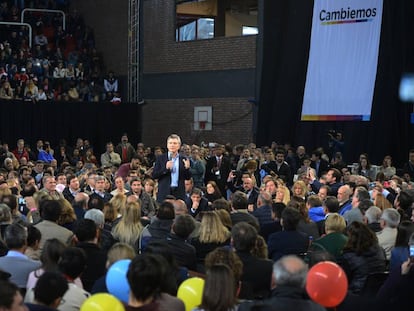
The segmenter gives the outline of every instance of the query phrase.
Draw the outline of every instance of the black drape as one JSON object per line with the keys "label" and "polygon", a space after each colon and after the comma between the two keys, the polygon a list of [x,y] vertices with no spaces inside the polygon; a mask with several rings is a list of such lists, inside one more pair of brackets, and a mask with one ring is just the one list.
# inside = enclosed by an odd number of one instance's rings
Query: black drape
{"label": "black drape", "polygon": [[122,133],[127,132],[132,143],[139,142],[141,133],[139,124],[140,108],[136,103],[122,103],[116,106],[108,102],[40,102],[36,103],[17,101],[4,101],[0,102],[0,140],[9,144],[10,151],[15,148],[17,139],[22,138],[33,146],[37,139],[49,140],[53,147],[57,145],[60,139],[66,139],[69,145],[73,145],[78,137],[89,140],[95,148],[95,156],[104,150],[107,141],[112,140],[115,144],[120,141]]}
{"label": "black drape", "polygon": [[263,53],[258,57],[259,61],[257,68],[260,72],[260,84],[257,89],[257,97],[259,105],[256,143],[260,145],[269,145],[272,140],[281,143],[289,142],[295,145],[305,145],[309,151],[319,146],[327,147],[328,138],[327,131],[332,129],[344,132],[346,144],[346,161],[355,163],[360,152],[367,152],[374,163],[381,163],[384,154],[392,154],[397,165],[407,160],[409,149],[414,147],[414,125],[410,124],[410,114],[413,110],[413,106],[398,100],[398,90],[401,73],[414,71],[414,0],[384,0],[380,47],[376,82],[370,122],[322,122],[300,121],[307,67],[312,20],[313,1],[305,0],[263,0],[264,11],[261,29],[262,33],[258,40],[259,48]]}

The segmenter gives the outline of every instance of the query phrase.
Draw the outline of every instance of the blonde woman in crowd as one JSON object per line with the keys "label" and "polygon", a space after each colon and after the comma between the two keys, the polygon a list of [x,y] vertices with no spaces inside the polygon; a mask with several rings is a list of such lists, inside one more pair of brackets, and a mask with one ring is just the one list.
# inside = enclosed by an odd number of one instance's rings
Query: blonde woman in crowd
{"label": "blonde woman in crowd", "polygon": [[197,270],[200,272],[204,272],[204,260],[207,254],[217,248],[225,245],[229,245],[230,241],[230,234],[229,230],[225,227],[220,219],[219,215],[214,211],[203,212],[202,216],[200,228],[200,233],[199,237],[191,240],[191,244],[196,248],[196,252],[198,264]]}
{"label": "blonde woman in crowd", "polygon": [[143,229],[143,226],[141,222],[141,210],[140,206],[138,202],[128,202],[125,207],[123,215],[118,224],[112,229],[112,233],[115,239],[121,242],[125,243],[129,245],[135,249],[137,249],[137,242]]}
{"label": "blonde woman in crowd", "polygon": [[276,191],[276,195],[275,200],[274,198],[275,203],[283,203],[287,205],[290,200],[290,193],[289,189],[285,186],[283,185],[279,185]]}
{"label": "blonde woman in crowd", "polygon": [[298,180],[293,184],[292,189],[293,196],[299,197],[305,200],[306,199],[308,194],[308,190],[306,185],[304,181],[300,180]]}

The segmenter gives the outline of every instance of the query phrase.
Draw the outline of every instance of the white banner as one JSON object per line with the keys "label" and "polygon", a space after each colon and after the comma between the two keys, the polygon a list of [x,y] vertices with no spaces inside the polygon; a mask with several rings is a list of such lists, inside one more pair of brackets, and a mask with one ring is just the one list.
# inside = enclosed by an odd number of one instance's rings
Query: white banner
{"label": "white banner", "polygon": [[381,27],[383,0],[314,0],[314,7],[310,49],[302,112],[302,120],[358,120],[369,121],[370,117],[377,69],[378,55]]}

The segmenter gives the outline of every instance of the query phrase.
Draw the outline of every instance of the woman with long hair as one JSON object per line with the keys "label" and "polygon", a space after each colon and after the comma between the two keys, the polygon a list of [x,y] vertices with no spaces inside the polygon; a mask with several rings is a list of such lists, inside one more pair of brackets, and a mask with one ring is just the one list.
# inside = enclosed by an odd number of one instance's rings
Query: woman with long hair
{"label": "woman with long hair", "polygon": [[228,229],[224,226],[219,216],[215,211],[209,211],[202,214],[200,229],[200,233],[198,237],[191,240],[191,244],[196,248],[196,252],[198,264],[198,269],[200,272],[204,272],[204,260],[207,254],[217,248],[225,245],[229,245],[230,241],[230,233]]}
{"label": "woman with long hair", "polygon": [[340,263],[344,270],[348,278],[349,284],[349,291],[354,294],[359,294],[361,291],[369,274],[374,273],[384,272],[386,268],[386,260],[384,250],[379,246],[377,237],[373,231],[365,224],[354,221],[348,227],[348,240],[344,247]]}
{"label": "woman with long hair", "polygon": [[[39,277],[45,272],[57,272],[59,271],[58,267],[58,263],[62,255],[64,250],[66,249],[66,245],[59,240],[55,238],[54,239],[50,239],[45,242],[42,252],[40,256],[40,260],[42,264],[40,268],[30,273],[28,279],[26,286],[27,290],[34,288]],[[80,278],[73,280],[77,286],[82,288],[83,286]]]}
{"label": "woman with long hair", "polygon": [[292,188],[292,192],[293,196],[299,197],[305,200],[306,200],[308,193],[308,189],[304,181],[300,180],[298,180],[293,184]]}
{"label": "woman with long hair", "polygon": [[221,264],[217,264],[212,266],[207,270],[201,305],[199,308],[193,309],[196,311],[236,311],[238,302],[237,296],[239,289],[239,280],[236,279],[232,270],[227,265]]}
{"label": "woman with long hair", "polygon": [[390,267],[390,271],[397,267],[401,267],[402,263],[406,261],[409,257],[409,243],[410,237],[414,232],[414,223],[410,221],[402,221],[398,227],[398,231],[394,248],[391,250]]}
{"label": "woman with long hair", "polygon": [[124,213],[118,224],[112,229],[113,236],[117,241],[122,242],[128,244],[136,250],[137,248],[137,242],[143,229],[143,226],[141,222],[141,210],[140,206],[138,202],[128,202],[125,207]]}
{"label": "woman with long hair", "polygon": [[283,203],[287,205],[290,200],[290,193],[289,189],[285,186],[281,184],[279,184],[276,191],[276,196],[274,202],[277,203]]}
{"label": "woman with long hair", "polygon": [[206,192],[204,195],[204,196],[208,201],[210,206],[215,200],[222,198],[222,195],[215,181],[208,181],[206,185]]}

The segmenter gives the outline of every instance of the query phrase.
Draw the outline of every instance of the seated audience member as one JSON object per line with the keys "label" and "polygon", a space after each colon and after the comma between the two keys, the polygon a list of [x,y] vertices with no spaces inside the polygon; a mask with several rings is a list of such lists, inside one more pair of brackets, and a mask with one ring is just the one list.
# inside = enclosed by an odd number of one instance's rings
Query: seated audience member
{"label": "seated audience member", "polygon": [[322,205],[322,200],[316,195],[312,195],[307,198],[306,205],[308,212],[309,217],[312,221],[316,223],[320,221],[325,219],[325,215],[323,206]]}
{"label": "seated audience member", "polygon": [[127,202],[123,211],[123,216],[117,224],[112,228],[112,232],[113,236],[117,241],[126,243],[128,244],[136,249],[138,248],[138,243],[140,235],[143,229],[143,226],[141,222],[141,212],[140,208],[139,203],[135,202]]}
{"label": "seated audience member", "polygon": [[85,252],[86,256],[87,263],[86,268],[82,273],[81,278],[83,285],[84,289],[89,292],[92,288],[95,281],[103,275],[105,274],[106,268],[106,253],[98,246],[98,242],[99,230],[96,225],[94,221],[89,219],[81,219],[77,224],[75,230],[75,234],[78,241],[77,247],[81,249]]}
{"label": "seated audience member", "polygon": [[351,209],[344,214],[343,215],[347,223],[347,225],[350,225],[353,221],[363,222],[363,214],[360,207],[360,203],[365,200],[367,200],[371,202],[369,192],[364,187],[360,186],[359,186],[355,188],[354,194],[352,198],[352,209]]}
{"label": "seated audience member", "polygon": [[307,209],[304,201],[300,198],[297,197],[293,199],[287,204],[287,207],[290,207],[294,208],[298,210],[301,216],[301,218],[297,227],[297,231],[304,233],[307,236],[311,239],[315,239],[319,238],[319,230],[317,224],[309,219],[308,213],[308,209]]}
{"label": "seated audience member", "polygon": [[265,239],[263,240],[267,241],[270,234],[283,230],[280,223],[282,211],[286,208],[286,204],[279,202],[281,203],[272,203],[272,222],[268,224],[262,226],[260,230],[260,235]]}
{"label": "seated audience member", "polygon": [[317,223],[318,229],[321,236],[326,233],[325,230],[325,221],[329,215],[330,215],[334,213],[338,213],[339,209],[339,203],[336,197],[332,196],[328,196],[324,201],[322,205],[324,210],[324,219],[318,222]]}
{"label": "seated audience member", "polygon": [[352,197],[352,191],[349,185],[342,185],[338,190],[337,198],[339,202],[339,208],[340,206],[339,214],[342,216],[348,211],[352,209],[352,200],[351,195]]}
{"label": "seated audience member", "polygon": [[268,239],[268,247],[269,257],[275,262],[285,255],[293,254],[298,255],[306,253],[308,249],[309,243],[309,237],[302,233],[297,231],[297,227],[301,219],[301,215],[299,211],[294,208],[288,207],[283,210],[282,214],[281,223],[283,231],[277,232],[270,235]]}
{"label": "seated audience member", "polygon": [[27,232],[26,228],[18,224],[11,224],[5,229],[4,240],[9,250],[6,256],[0,257],[0,269],[11,274],[10,281],[12,282],[25,291],[29,274],[40,267],[41,265],[40,261],[35,261],[23,254],[27,246]]}
{"label": "seated audience member", "polygon": [[240,258],[232,248],[226,247],[220,247],[222,248],[217,248],[206,256],[205,262],[205,266],[207,270],[213,266],[219,264],[227,265],[233,272],[235,279],[241,280],[242,275],[243,271],[243,263]]}
{"label": "seated audience member", "polygon": [[331,213],[327,218],[324,224],[325,228],[326,235],[314,241],[310,247],[310,251],[325,251],[329,253],[337,260],[339,259],[342,254],[343,249],[348,239],[344,232],[346,228],[346,223],[343,217],[336,213]]}
{"label": "seated audience member", "polygon": [[29,225],[27,228],[28,237],[27,238],[27,247],[24,254],[30,258],[34,260],[38,260],[40,259],[38,255],[39,255],[38,251],[41,238],[41,234],[39,230],[35,227],[33,225]]}
{"label": "seated audience member", "polygon": [[171,233],[167,237],[167,242],[176,261],[178,266],[185,267],[190,270],[196,271],[197,267],[197,263],[196,250],[194,246],[187,242],[187,240],[195,228],[195,220],[189,215],[180,215],[176,217],[172,226]]}
{"label": "seated audience member", "polygon": [[34,289],[34,299],[33,303],[27,303],[27,307],[28,307],[30,311],[51,311],[56,310],[59,306],[64,295],[68,289],[68,284],[67,280],[63,277],[61,273],[55,272],[44,272],[40,277]]}
{"label": "seated audience member", "polygon": [[[132,247],[125,243],[116,243],[108,250],[106,265],[106,269],[108,269],[116,262],[123,259],[128,259],[132,260],[136,255],[135,251]],[[108,292],[106,284],[106,273],[105,275],[96,280],[91,290],[91,294],[100,293],[104,293]]]}
{"label": "seated audience member", "polygon": [[[45,272],[54,272],[58,271],[58,262],[63,252],[66,247],[60,240],[56,239],[50,239],[45,242],[43,250],[40,257],[41,265],[39,269],[32,271],[29,275],[26,287],[28,291],[34,288],[36,284],[39,277]],[[82,282],[78,279],[73,281],[79,286],[83,288]]]}
{"label": "seated audience member", "polygon": [[343,250],[343,254],[341,258],[340,263],[347,275],[349,286],[349,291],[354,294],[359,294],[363,287],[367,278],[370,273],[384,272],[386,267],[386,259],[383,249],[378,245],[378,241],[375,233],[370,230],[367,225],[360,222],[354,222],[349,225],[347,230],[348,236],[348,240]]}
{"label": "seated audience member", "polygon": [[235,276],[232,270],[227,265],[221,264],[217,264],[212,266],[207,270],[201,303],[198,308],[193,309],[193,311],[224,311],[235,310],[238,303],[237,296],[240,282]]}
{"label": "seated audience member", "polygon": [[[408,311],[412,309],[412,294],[414,290],[414,264],[412,260],[408,259],[402,263],[400,267],[396,267],[390,271],[390,274],[377,294],[376,299],[380,301],[385,306],[384,310],[399,310]],[[412,234],[409,240],[409,245],[414,245],[414,234]]]}
{"label": "seated audience member", "polygon": [[138,252],[142,252],[145,248],[149,241],[154,240],[162,240],[164,241],[170,232],[175,217],[174,206],[171,202],[165,201],[161,203],[156,216],[153,218],[151,223],[143,229],[141,235],[139,239]]}
{"label": "seated audience member", "polygon": [[158,311],[170,310],[185,311],[184,303],[180,300],[163,292],[163,288],[167,273],[166,268],[168,264],[162,256],[154,254],[140,254],[133,259],[129,266],[127,274],[127,279],[130,287],[130,291],[128,304],[126,307],[126,311],[151,310],[160,310]]}
{"label": "seated audience member", "polygon": [[211,211],[211,208],[207,199],[202,196],[202,194],[201,190],[197,188],[193,188],[191,192],[190,197],[185,199],[189,213],[191,216],[196,217],[202,212],[209,211]]}
{"label": "seated audience member", "polygon": [[40,205],[40,215],[43,220],[34,226],[41,232],[42,237],[40,241],[39,249],[41,251],[46,240],[56,238],[63,242],[65,245],[69,245],[72,241],[73,236],[73,232],[57,224],[62,211],[62,207],[57,200],[43,200]]}
{"label": "seated audience member", "polygon": [[82,249],[75,247],[70,247],[65,249],[58,264],[59,270],[64,276],[68,282],[68,286],[69,288],[64,295],[59,308],[60,311],[68,311],[79,310],[84,301],[90,296],[89,292],[77,286],[73,281],[74,280],[81,276],[86,267],[87,263],[87,258],[85,253]]}
{"label": "seated audience member", "polygon": [[398,230],[397,230],[400,220],[400,215],[397,210],[391,208],[388,209],[384,210],[381,217],[380,222],[382,229],[381,231],[377,233],[378,242],[380,246],[384,249],[386,256],[386,260],[390,260],[391,255],[391,251],[395,244]]}
{"label": "seated audience member", "polygon": [[409,258],[409,240],[411,236],[414,232],[414,223],[410,221],[402,221],[398,227],[398,231],[394,247],[391,251],[390,266],[390,270],[398,268]]}
{"label": "seated audience member", "polygon": [[232,244],[243,264],[243,271],[241,279],[242,283],[239,296],[240,299],[262,299],[268,297],[270,293],[272,261],[255,257],[252,252],[256,245],[258,235],[256,229],[252,226],[245,222],[240,222],[233,226],[231,234],[232,234]]}
{"label": "seated audience member", "polygon": [[379,208],[375,206],[370,206],[365,213],[365,219],[367,224],[370,229],[376,233],[380,232],[382,229],[380,223],[381,216],[383,211]]}
{"label": "seated audience member", "polygon": [[317,311],[323,311],[325,308],[309,299],[305,292],[305,286],[308,269],[304,261],[297,257],[292,255],[291,255],[280,258],[273,266],[272,282],[273,288],[272,294],[270,298],[261,301],[247,302],[242,303],[239,307],[238,311],[251,311],[255,310],[260,311],[297,310],[302,311],[308,310]]}
{"label": "seated audience member", "polygon": [[263,192],[258,195],[257,204],[257,208],[253,211],[252,215],[256,217],[259,223],[261,229],[264,225],[265,225],[273,222],[272,215],[272,199],[270,194],[266,192]]}
{"label": "seated audience member", "polygon": [[217,248],[226,245],[230,245],[230,233],[228,229],[224,226],[217,213],[213,211],[209,211],[202,214],[199,236],[191,240],[190,243],[195,247],[197,259],[197,271],[204,272],[204,261],[207,254]]}
{"label": "seated audience member", "polygon": [[5,280],[0,280],[0,309],[6,311],[26,311],[27,309],[23,302],[23,298],[20,291],[19,287],[15,284],[9,281]]}
{"label": "seated audience member", "polygon": [[104,213],[100,210],[96,209],[93,209],[86,211],[84,218],[93,220],[97,226],[99,231],[99,239],[98,244],[103,251],[106,252],[116,243],[116,241],[111,232],[105,228],[105,218]]}
{"label": "seated audience member", "polygon": [[260,229],[259,223],[257,219],[253,216],[249,214],[248,209],[248,202],[247,195],[241,191],[237,191],[232,195],[231,202],[231,212],[230,216],[232,221],[233,226],[240,222],[246,222],[252,225],[258,230]]}
{"label": "seated audience member", "polygon": [[204,194],[204,198],[208,200],[208,204],[211,205],[214,201],[223,197],[215,181],[208,181],[206,185],[206,193]]}

